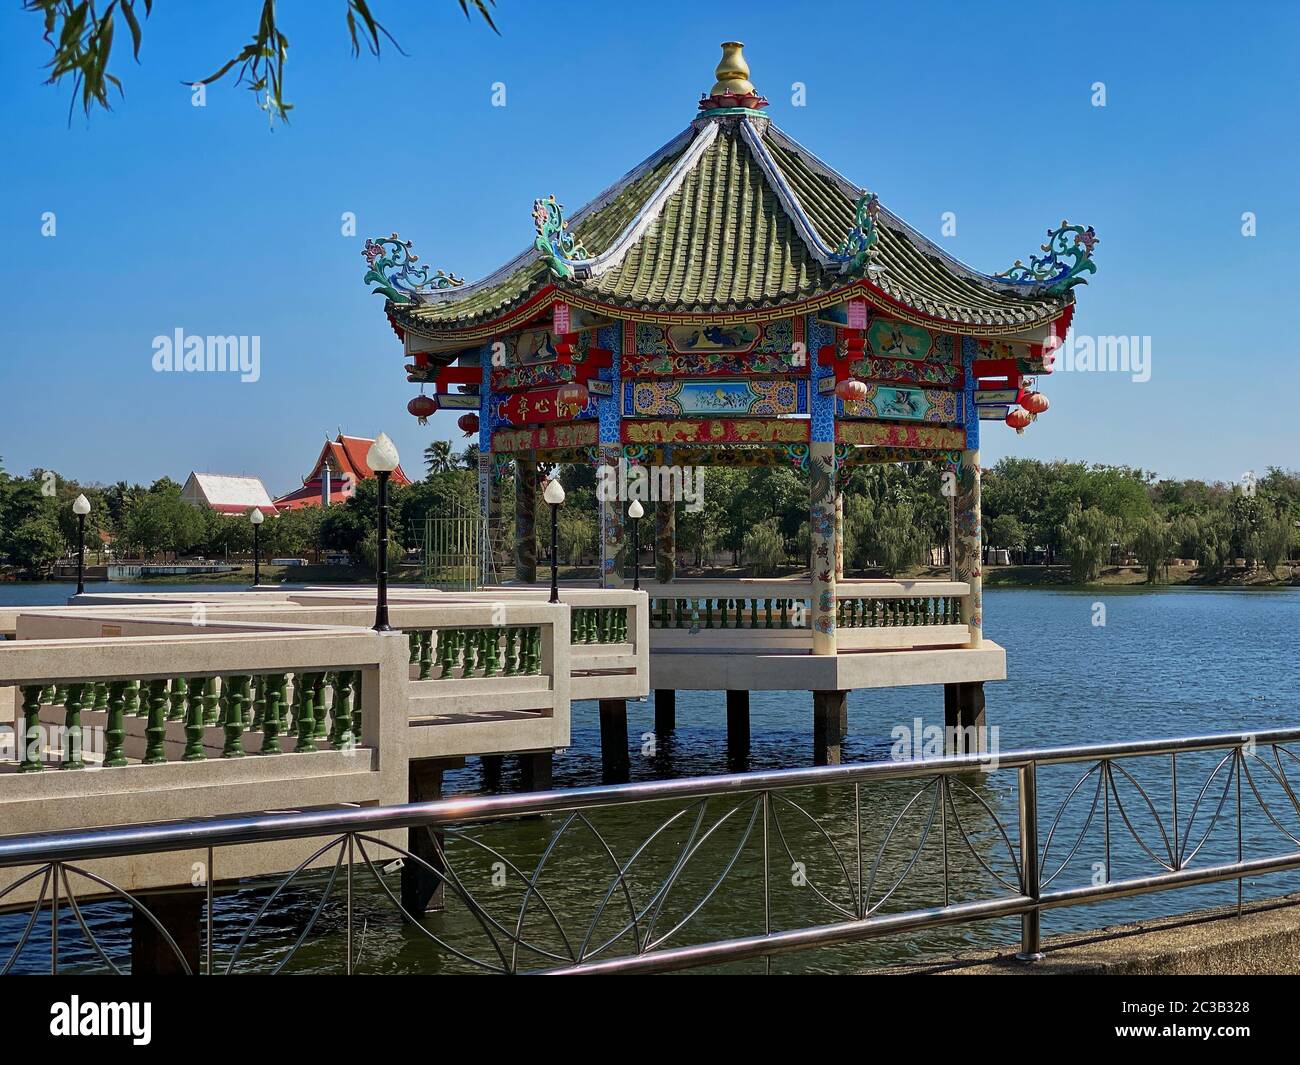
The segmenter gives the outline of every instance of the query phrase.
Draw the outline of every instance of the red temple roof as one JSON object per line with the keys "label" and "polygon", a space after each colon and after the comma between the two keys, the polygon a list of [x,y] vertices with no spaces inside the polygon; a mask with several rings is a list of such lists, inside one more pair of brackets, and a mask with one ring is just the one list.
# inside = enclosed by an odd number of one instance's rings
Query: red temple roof
{"label": "red temple roof", "polygon": [[[366,455],[374,440],[370,438],[347,436],[340,433],[334,441],[326,440],[310,473],[304,478],[302,487],[294,490],[275,500],[275,506],[282,510],[321,505],[322,472],[327,463],[330,470],[330,506],[346,502],[358,482],[375,477],[366,460]],[[394,486],[410,485],[410,480],[399,465],[392,473],[390,480]]]}

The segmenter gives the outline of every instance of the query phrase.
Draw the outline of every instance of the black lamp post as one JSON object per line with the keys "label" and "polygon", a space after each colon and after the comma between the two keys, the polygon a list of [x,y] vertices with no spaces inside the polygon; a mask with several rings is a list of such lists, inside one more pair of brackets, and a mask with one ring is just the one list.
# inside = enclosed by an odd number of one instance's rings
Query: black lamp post
{"label": "black lamp post", "polygon": [[628,516],[632,519],[634,562],[634,590],[639,590],[639,556],[640,552],[639,533],[639,521],[645,512],[640,501],[634,499],[628,509]]}
{"label": "black lamp post", "polygon": [[90,511],[90,504],[84,494],[79,494],[73,503],[72,509],[78,520],[78,552],[77,575],[77,587],[76,591],[78,595],[84,593],[85,524],[86,518]]}
{"label": "black lamp post", "polygon": [[387,595],[388,541],[388,483],[390,475],[398,467],[399,455],[391,439],[381,432],[370,447],[366,461],[378,480],[377,531],[377,598],[374,630],[380,632],[394,631],[389,623]]}
{"label": "black lamp post", "polygon": [[260,529],[265,517],[259,508],[254,508],[250,514],[250,521],[253,527],[254,582],[255,589],[260,583]]}
{"label": "black lamp post", "polygon": [[550,480],[544,492],[544,500],[551,508],[551,590],[549,603],[560,603],[558,591],[558,553],[557,549],[558,535],[558,508],[563,502],[565,498],[565,492],[557,477]]}

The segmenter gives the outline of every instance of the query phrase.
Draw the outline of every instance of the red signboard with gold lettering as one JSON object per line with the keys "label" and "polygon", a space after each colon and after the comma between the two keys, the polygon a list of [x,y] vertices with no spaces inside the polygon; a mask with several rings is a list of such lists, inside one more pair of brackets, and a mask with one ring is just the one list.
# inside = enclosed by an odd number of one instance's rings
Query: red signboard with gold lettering
{"label": "red signboard with gold lettering", "polygon": [[[509,395],[497,403],[497,415],[503,421],[512,425],[545,424],[551,422],[572,420],[579,412],[574,406],[560,403],[558,399],[559,387],[547,387]],[[589,398],[584,411],[595,412],[594,400]]]}

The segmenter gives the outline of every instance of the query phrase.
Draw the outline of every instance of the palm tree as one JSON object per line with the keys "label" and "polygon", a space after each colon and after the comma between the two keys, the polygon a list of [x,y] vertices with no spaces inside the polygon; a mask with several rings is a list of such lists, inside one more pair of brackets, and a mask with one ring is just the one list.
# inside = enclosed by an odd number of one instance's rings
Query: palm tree
{"label": "palm tree", "polygon": [[443,440],[435,440],[424,449],[424,460],[430,477],[436,474],[448,472],[456,468],[450,442]]}

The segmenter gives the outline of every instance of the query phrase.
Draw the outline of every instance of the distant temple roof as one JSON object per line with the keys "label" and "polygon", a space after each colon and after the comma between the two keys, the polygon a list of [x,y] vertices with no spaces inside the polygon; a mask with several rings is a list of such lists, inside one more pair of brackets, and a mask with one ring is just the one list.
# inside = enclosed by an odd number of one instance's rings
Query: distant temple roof
{"label": "distant temple roof", "polygon": [[[921,324],[957,326],[974,335],[1008,335],[1040,327],[1060,317],[1074,303],[1070,288],[982,273],[965,265],[888,211],[865,189],[848,180],[776,127],[762,110],[768,103],[754,91],[738,44],[728,42],[712,94],[700,100],[701,113],[689,127],[566,221],[555,199],[538,200],[533,212],[538,235],[534,246],[485,279],[468,285],[439,271],[432,283],[390,292],[389,313],[398,328],[433,338],[480,338],[521,323],[541,310],[542,296],[556,291],[575,307],[632,318],[690,313],[734,316],[785,308],[806,309],[842,300],[854,286],[898,317]],[[381,248],[367,244],[372,269]]]}
{"label": "distant temple roof", "polygon": [[268,516],[276,514],[276,508],[260,478],[249,476],[191,472],[182,489],[182,498],[193,505],[203,507],[224,513],[241,514],[258,507]]}
{"label": "distant temple roof", "polygon": [[[327,464],[330,470],[330,506],[346,502],[356,484],[375,475],[366,462],[367,451],[374,442],[373,438],[349,436],[339,433],[334,441],[326,439],[313,469],[303,480],[303,486],[288,493],[275,500],[275,507],[288,510],[321,505],[323,471]],[[411,481],[399,465],[392,473],[390,483],[396,486],[405,486]]]}

